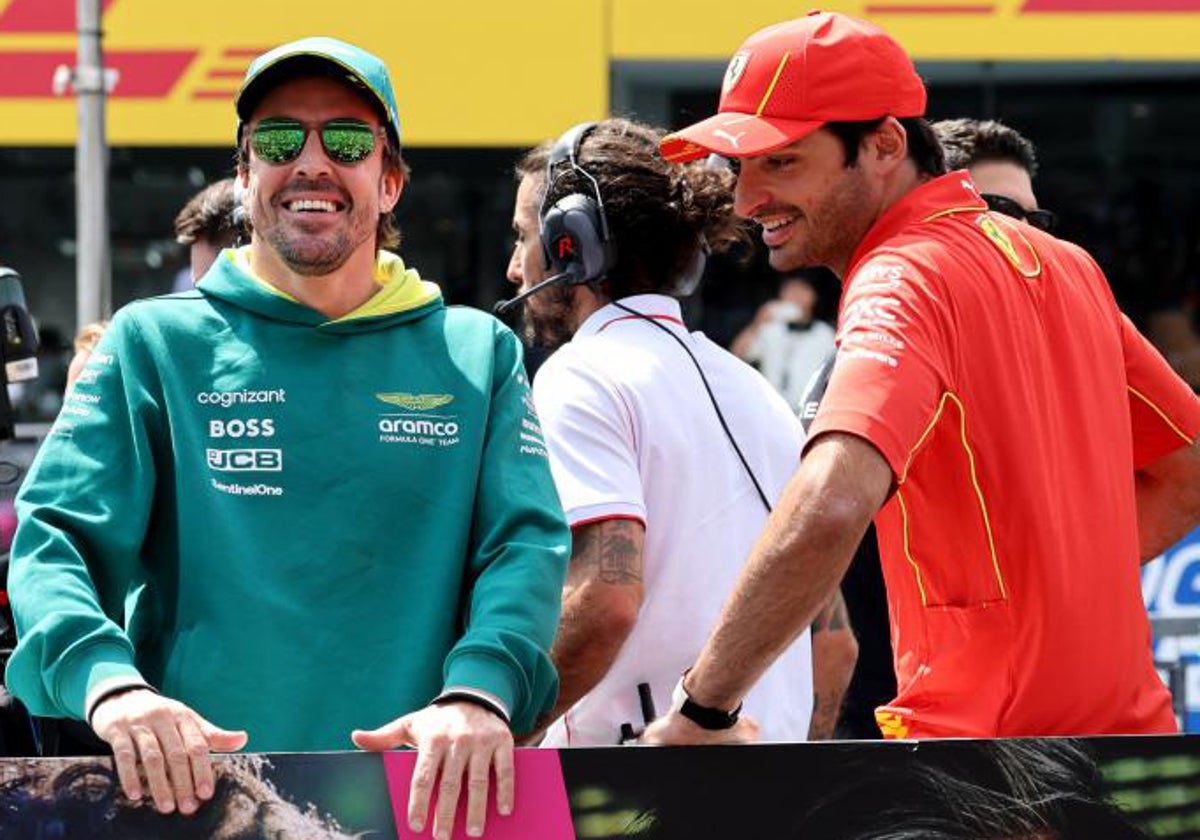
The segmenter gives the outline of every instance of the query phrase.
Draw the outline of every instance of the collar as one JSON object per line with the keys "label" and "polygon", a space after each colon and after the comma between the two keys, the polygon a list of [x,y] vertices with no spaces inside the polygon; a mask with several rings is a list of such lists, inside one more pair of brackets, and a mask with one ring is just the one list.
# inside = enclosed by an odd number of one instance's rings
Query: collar
{"label": "collar", "polygon": [[851,276],[858,265],[869,253],[910,225],[924,222],[959,213],[987,211],[987,204],[981,197],[966,170],[958,170],[925,182],[909,192],[885,211],[874,223],[853,253],[846,272],[846,277]]}
{"label": "collar", "polygon": [[338,319],[329,320],[324,315],[301,304],[294,298],[250,271],[247,247],[239,249],[225,249],[196,287],[204,293],[269,318],[321,328],[334,332],[354,332],[382,327],[394,322],[421,317],[443,306],[440,291],[436,284],[423,280],[415,269],[407,268],[399,257],[382,250],[375,266],[376,293],[359,307]]}
{"label": "collar", "polygon": [[[675,324],[687,331],[683,321],[679,301],[669,296],[657,294],[641,294],[618,299],[619,303],[649,318]],[[576,331],[575,338],[598,334],[614,323],[639,318],[610,302],[591,314]]]}

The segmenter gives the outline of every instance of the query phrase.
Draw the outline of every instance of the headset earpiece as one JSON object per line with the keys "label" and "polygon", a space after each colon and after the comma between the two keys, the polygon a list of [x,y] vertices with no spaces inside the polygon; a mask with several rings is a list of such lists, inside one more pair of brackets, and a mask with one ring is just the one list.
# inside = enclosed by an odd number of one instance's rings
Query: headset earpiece
{"label": "headset earpiece", "polygon": [[591,195],[580,192],[571,193],[550,204],[544,199],[539,214],[539,224],[545,269],[552,274],[569,274],[568,284],[581,284],[601,280],[614,265],[615,258],[598,183],[578,162],[579,150],[586,137],[595,127],[596,123],[583,123],[570,129],[557,139],[551,149],[546,174],[546,198],[550,195],[556,180],[566,172],[574,172],[582,176],[591,186]]}
{"label": "headset earpiece", "polygon": [[559,200],[546,211],[541,223],[541,239],[550,273],[569,273],[573,278],[566,282],[585,283],[600,279],[610,267],[607,256],[608,246],[601,238],[601,232],[595,221],[598,213],[596,202],[589,197],[578,193],[572,193]]}

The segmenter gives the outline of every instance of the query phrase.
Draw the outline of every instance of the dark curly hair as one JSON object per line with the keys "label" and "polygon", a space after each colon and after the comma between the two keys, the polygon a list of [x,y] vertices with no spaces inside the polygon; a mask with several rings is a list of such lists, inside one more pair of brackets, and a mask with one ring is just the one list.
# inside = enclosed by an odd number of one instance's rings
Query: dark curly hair
{"label": "dark curly hair", "polygon": [[[672,293],[692,264],[702,238],[711,252],[720,253],[747,239],[745,224],[733,214],[733,176],[728,170],[707,167],[703,161],[683,166],[667,163],[657,152],[663,130],[622,118],[611,118],[596,124],[581,143],[577,162],[598,184],[616,254],[616,263],[605,279],[603,289],[613,299],[641,293]],[[572,193],[592,194],[592,187],[584,176],[563,166],[547,184],[546,206]],[[545,177],[553,142],[546,142],[525,154],[515,167],[518,180],[527,176]]]}
{"label": "dark curly hair", "polygon": [[945,120],[934,123],[932,127],[944,150],[948,167],[952,169],[963,169],[984,161],[997,161],[1013,163],[1026,171],[1032,179],[1036,174],[1038,166],[1034,145],[1016,130],[998,121],[961,118]]}

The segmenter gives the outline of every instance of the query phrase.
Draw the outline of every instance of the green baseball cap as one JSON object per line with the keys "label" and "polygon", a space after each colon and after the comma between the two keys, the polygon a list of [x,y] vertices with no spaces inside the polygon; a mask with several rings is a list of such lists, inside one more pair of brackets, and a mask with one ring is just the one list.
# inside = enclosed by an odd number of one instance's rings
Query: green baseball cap
{"label": "green baseball cap", "polygon": [[394,141],[399,145],[401,133],[397,104],[386,65],[380,58],[356,46],[334,38],[319,36],[294,41],[275,48],[259,56],[250,64],[235,100],[235,105],[240,121],[245,123],[268,91],[283,81],[313,72],[332,75],[366,91],[381,108]]}

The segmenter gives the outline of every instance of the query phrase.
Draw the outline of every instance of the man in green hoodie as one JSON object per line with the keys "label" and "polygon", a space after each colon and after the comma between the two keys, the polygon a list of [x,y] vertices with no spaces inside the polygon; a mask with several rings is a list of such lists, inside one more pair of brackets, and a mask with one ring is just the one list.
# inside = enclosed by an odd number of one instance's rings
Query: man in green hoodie
{"label": "man in green hoodie", "polygon": [[252,63],[237,98],[240,177],[253,234],[248,247],[224,251],[193,291],[135,302],[118,314],[77,382],[22,489],[10,584],[21,639],[5,676],[35,714],[85,718],[113,748],[122,787],[135,800],[148,791],[160,811],[191,813],[214,792],[209,753],[250,747],[267,752],[413,746],[419,750],[408,817],[413,830],[423,829],[434,784],[439,784],[434,836],[448,838],[465,775],[468,833],[482,832],[491,772],[501,815],[513,807],[512,730],[524,731],[554,703],[558,680],[547,653],[555,628],[569,543],[514,335],[488,314],[444,306],[439,290],[383,248],[396,242],[390,215],[405,182],[395,100],[384,64],[355,46],[314,37],[275,48]]}

